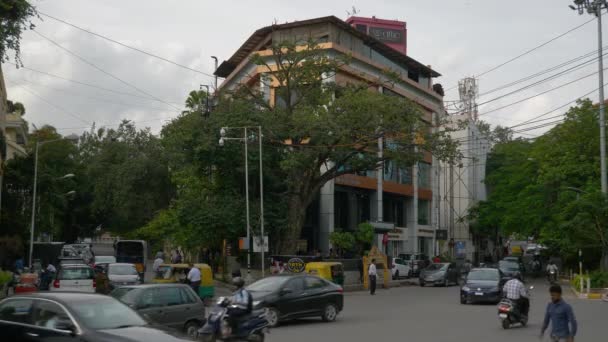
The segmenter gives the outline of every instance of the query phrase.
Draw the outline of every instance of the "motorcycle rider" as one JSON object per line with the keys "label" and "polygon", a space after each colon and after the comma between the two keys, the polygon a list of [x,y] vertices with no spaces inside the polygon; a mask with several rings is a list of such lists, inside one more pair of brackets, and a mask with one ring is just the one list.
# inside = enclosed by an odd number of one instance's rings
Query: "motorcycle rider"
{"label": "motorcycle rider", "polygon": [[253,304],[253,300],[251,294],[244,288],[245,282],[241,277],[235,277],[232,281],[233,285],[236,286],[236,290],[233,295],[231,299],[231,305],[229,306],[228,313],[233,334],[238,334],[238,324],[241,318],[252,312]]}
{"label": "motorcycle rider", "polygon": [[517,306],[522,316],[528,316],[529,310],[529,303],[528,294],[525,286],[522,281],[521,273],[515,271],[514,278],[505,283],[503,290],[504,296],[508,299],[512,300]]}
{"label": "motorcycle rider", "polygon": [[[552,261],[550,261],[546,269],[548,280],[551,282],[555,281],[557,279],[558,269],[557,265]],[[551,273],[553,270],[555,279],[553,279]]]}

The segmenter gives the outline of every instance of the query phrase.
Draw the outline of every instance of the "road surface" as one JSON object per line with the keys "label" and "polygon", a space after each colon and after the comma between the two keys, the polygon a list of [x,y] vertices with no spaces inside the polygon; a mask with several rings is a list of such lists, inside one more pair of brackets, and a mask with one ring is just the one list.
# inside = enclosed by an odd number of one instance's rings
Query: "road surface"
{"label": "road surface", "polygon": [[[266,341],[277,342],[365,341],[391,341],[446,342],[458,341],[475,342],[512,342],[539,341],[538,337],[548,297],[548,286],[539,282],[533,291],[531,304],[530,321],[528,327],[522,328],[515,326],[508,330],[503,330],[498,322],[496,305],[460,305],[459,300],[459,287],[440,288],[426,287],[404,287],[378,291],[375,297],[363,292],[345,293],[345,309],[334,323],[323,323],[319,319],[303,320],[284,324],[272,330]],[[575,342],[585,341],[594,342],[608,340],[608,328],[606,321],[608,310],[608,302],[575,299],[568,291],[565,295],[566,301],[572,304],[579,323],[579,333]],[[545,342],[550,340],[545,336]]]}

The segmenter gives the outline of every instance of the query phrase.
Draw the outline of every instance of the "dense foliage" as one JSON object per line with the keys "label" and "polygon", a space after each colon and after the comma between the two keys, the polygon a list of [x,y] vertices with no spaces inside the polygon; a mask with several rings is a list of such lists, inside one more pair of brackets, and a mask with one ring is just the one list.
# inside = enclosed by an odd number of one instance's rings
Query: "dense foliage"
{"label": "dense foliage", "polygon": [[565,121],[536,139],[517,139],[504,141],[495,145],[488,159],[486,182],[490,192],[489,198],[470,211],[475,232],[491,236],[498,234],[523,238],[533,236],[551,248],[552,253],[560,255],[569,260],[575,260],[578,250],[582,249],[585,260],[593,267],[599,266],[608,270],[608,201],[599,191],[600,186],[598,110],[588,99],[580,102],[566,113]]}

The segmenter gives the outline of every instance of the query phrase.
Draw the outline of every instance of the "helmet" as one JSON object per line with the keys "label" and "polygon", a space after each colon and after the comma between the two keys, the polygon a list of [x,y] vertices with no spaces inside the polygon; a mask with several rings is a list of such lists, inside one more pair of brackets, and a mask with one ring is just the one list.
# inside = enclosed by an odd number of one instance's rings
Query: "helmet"
{"label": "helmet", "polygon": [[520,272],[514,272],[513,277],[514,279],[518,279],[518,280],[522,281],[522,276]]}
{"label": "helmet", "polygon": [[245,283],[243,279],[240,277],[236,277],[232,279],[232,284],[236,286],[237,288],[241,288],[243,287]]}

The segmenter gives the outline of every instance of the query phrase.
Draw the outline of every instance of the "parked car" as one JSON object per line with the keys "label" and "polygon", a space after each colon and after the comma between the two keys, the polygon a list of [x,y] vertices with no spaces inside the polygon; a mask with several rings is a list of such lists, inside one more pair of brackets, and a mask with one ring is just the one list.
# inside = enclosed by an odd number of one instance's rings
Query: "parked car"
{"label": "parked car", "polygon": [[469,273],[464,284],[461,288],[460,295],[460,303],[463,304],[479,302],[487,302],[496,303],[500,302],[502,295],[502,288],[506,279],[500,270],[495,268],[474,268]]}
{"label": "parked car", "polygon": [[523,271],[519,263],[510,261],[501,260],[498,264],[498,267],[505,277],[512,278],[515,274],[516,273],[520,273],[523,278]]}
{"label": "parked car", "polygon": [[75,292],[87,292],[94,293],[96,285],[94,271],[89,265],[63,265],[58,270],[52,284],[49,289],[52,292],[68,291]]}
{"label": "parked car", "polygon": [[429,257],[424,254],[410,254],[404,253],[397,256],[410,266],[409,276],[412,277],[418,276],[421,270],[429,266],[430,262]]}
{"label": "parked car", "polygon": [[392,261],[391,272],[392,270],[392,278],[395,280],[400,278],[401,277],[407,277],[410,275],[411,271],[411,267],[410,263],[409,263],[404,260],[400,258],[393,258]]}
{"label": "parked car", "polygon": [[343,310],[343,289],[338,285],[315,276],[307,275],[278,275],[261,279],[248,286],[247,289],[251,294],[254,300],[254,308],[267,308],[267,318],[271,327],[277,326],[282,321],[299,318],[312,317],[320,317],[325,321],[334,321],[339,313]]}
{"label": "parked car", "polygon": [[124,263],[112,263],[107,266],[106,272],[109,282],[110,290],[121,286],[130,285],[136,285],[141,283],[141,280],[139,274],[136,269],[134,264]]}
{"label": "parked car", "polygon": [[106,268],[108,264],[115,263],[116,263],[116,258],[113,256],[96,256],[94,257],[93,266],[100,266]]}
{"label": "parked car", "polygon": [[419,282],[420,286],[425,286],[426,284],[437,285],[442,285],[447,287],[451,284],[456,284],[457,286],[460,277],[460,273],[455,263],[433,263],[426,268],[421,271],[419,277]]}
{"label": "parked car", "polygon": [[194,292],[190,286],[183,284],[148,284],[144,285],[126,286],[115,289],[110,295],[126,304],[137,311],[143,316],[148,318],[153,322],[184,331],[190,337],[195,338],[198,330],[205,323],[205,307],[199,296]]}
{"label": "parked car", "polygon": [[176,332],[168,331],[164,328],[151,326],[135,311],[112,297],[95,294],[42,292],[29,295],[16,295],[0,301],[0,330],[5,341],[26,341],[30,342],[47,341],[67,342],[76,341],[99,342],[115,341],[180,342],[189,340],[180,337]]}

